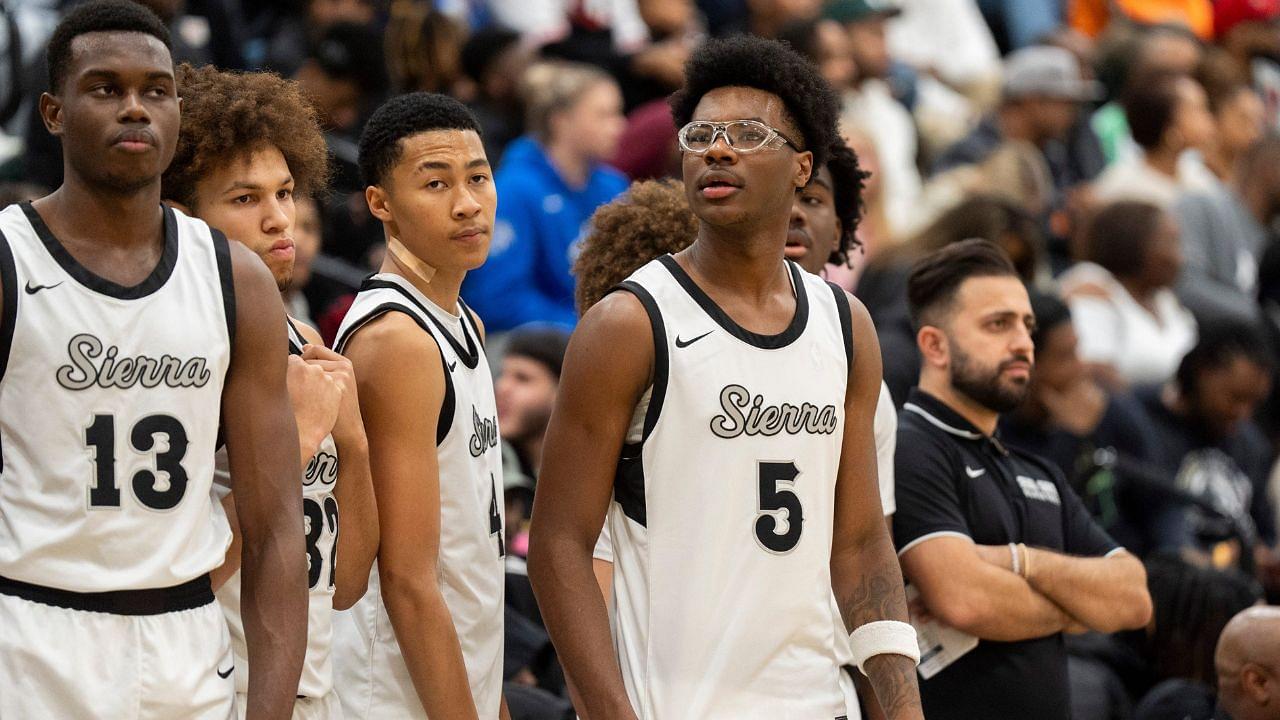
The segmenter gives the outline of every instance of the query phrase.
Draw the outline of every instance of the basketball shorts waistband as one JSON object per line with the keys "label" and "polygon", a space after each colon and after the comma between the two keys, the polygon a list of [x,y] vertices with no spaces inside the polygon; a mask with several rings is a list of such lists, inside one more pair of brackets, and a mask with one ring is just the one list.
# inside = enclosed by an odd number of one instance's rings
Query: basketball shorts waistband
{"label": "basketball shorts waistband", "polygon": [[130,616],[156,615],[195,609],[209,604],[215,601],[209,576],[205,574],[190,581],[172,587],[148,589],[82,593],[27,583],[0,576],[0,593],[51,606],[75,610]]}

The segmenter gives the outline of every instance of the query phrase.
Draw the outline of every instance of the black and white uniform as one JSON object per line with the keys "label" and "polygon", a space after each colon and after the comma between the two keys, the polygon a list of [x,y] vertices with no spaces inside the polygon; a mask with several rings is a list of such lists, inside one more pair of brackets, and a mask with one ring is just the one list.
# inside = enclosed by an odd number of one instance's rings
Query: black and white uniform
{"label": "black and white uniform", "polygon": [[[389,312],[403,312],[436,342],[445,375],[446,391],[435,437],[421,440],[436,443],[438,457],[441,525],[438,565],[442,592],[454,622],[479,718],[497,718],[501,699],[505,573],[503,527],[503,481],[493,385],[488,364],[471,312],[461,300],[453,313],[440,308],[400,276],[384,273],[367,279],[340,327],[335,347],[341,353],[361,327]],[[339,613],[335,625],[335,661],[336,687],[346,716],[371,720],[426,717],[396,640],[380,590],[379,574],[375,563],[366,595],[349,611]]]}
{"label": "black and white uniform", "polygon": [[637,296],[650,317],[655,343],[654,384],[632,421],[641,432],[623,448],[608,519],[615,561],[612,620],[615,644],[630,700],[642,720],[772,720],[837,718],[846,714],[836,655],[836,608],[829,571],[836,483],[845,420],[844,401],[850,364],[851,320],[844,292],[788,262],[797,307],[790,327],[775,336],[758,335],[739,326],[700,289],[670,255],[639,268],[620,288]]}
{"label": "black and white uniform", "polygon": [[211,591],[207,573],[221,564],[232,537],[224,514],[210,498],[223,388],[235,325],[234,287],[227,239],[201,222],[168,208],[164,210],[164,249],[154,271],[138,285],[126,288],[92,273],[73,258],[28,203],[0,211],[0,280],[4,290],[0,348],[0,718],[231,718],[236,713],[231,650],[225,621]]}
{"label": "black and white uniform", "polygon": [[[331,652],[333,628],[333,597],[335,589],[336,540],[339,526],[339,509],[334,493],[338,476],[338,451],[332,436],[328,434],[303,470],[302,485],[305,541],[308,560],[308,622],[307,647],[293,714],[293,720],[342,720],[341,706],[334,691]],[[235,678],[241,717],[245,714],[249,672],[246,643],[240,610],[241,594],[241,575],[238,571],[215,592],[227,618],[236,665]],[[287,321],[289,354],[301,355],[307,342],[291,321]],[[220,477],[218,490],[228,489]]]}

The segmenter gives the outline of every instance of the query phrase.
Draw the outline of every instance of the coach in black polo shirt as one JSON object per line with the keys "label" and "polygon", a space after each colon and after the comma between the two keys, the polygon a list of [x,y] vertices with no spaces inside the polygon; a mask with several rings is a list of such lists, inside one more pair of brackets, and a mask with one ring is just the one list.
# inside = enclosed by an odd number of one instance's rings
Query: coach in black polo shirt
{"label": "coach in black polo shirt", "polygon": [[1005,446],[995,434],[999,414],[1015,407],[1025,397],[1033,362],[1033,316],[1026,291],[1005,253],[987,241],[973,240],[951,245],[919,262],[910,276],[908,294],[922,360],[920,385],[912,390],[901,414],[895,466],[898,504],[893,526],[904,575],[920,593],[924,610],[936,620],[980,639],[976,647],[919,685],[929,720],[1068,720],[1070,715],[1064,631],[1091,629],[1106,632],[1145,626],[1152,611],[1143,566],[1090,520],[1090,516],[1052,463]]}

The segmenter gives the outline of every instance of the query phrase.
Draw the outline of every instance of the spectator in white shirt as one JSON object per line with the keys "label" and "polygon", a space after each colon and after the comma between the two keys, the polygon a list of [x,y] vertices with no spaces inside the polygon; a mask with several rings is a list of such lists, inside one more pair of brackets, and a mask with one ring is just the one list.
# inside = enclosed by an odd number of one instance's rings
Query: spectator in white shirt
{"label": "spectator in white shirt", "polygon": [[1085,228],[1080,249],[1084,261],[1060,277],[1062,295],[1070,305],[1082,359],[1093,366],[1099,379],[1113,387],[1163,383],[1173,376],[1184,354],[1194,345],[1197,335],[1196,321],[1171,290],[1182,266],[1182,256],[1177,226],[1170,215],[1153,204],[1123,200],[1101,209]]}

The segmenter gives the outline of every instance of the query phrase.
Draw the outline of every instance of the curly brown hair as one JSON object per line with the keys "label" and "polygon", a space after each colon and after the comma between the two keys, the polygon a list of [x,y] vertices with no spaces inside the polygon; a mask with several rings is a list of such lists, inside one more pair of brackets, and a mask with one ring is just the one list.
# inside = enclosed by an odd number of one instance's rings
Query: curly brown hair
{"label": "curly brown hair", "polygon": [[297,84],[272,73],[258,72],[243,73],[223,71],[211,66],[195,67],[184,63],[176,69],[178,90],[183,102],[180,133],[174,158],[163,176],[163,198],[194,207],[196,184],[214,168],[268,145],[277,147],[285,159],[295,182],[295,193],[313,195],[325,189],[329,174],[327,148],[317,120],[315,108],[305,97]]}
{"label": "curly brown hair", "polygon": [[576,302],[580,314],[584,314],[612,288],[637,269],[658,256],[683,250],[694,241],[698,228],[697,220],[688,205],[683,184],[672,179],[634,183],[624,195],[597,209],[591,220],[590,229],[574,266],[574,273],[577,277]]}

